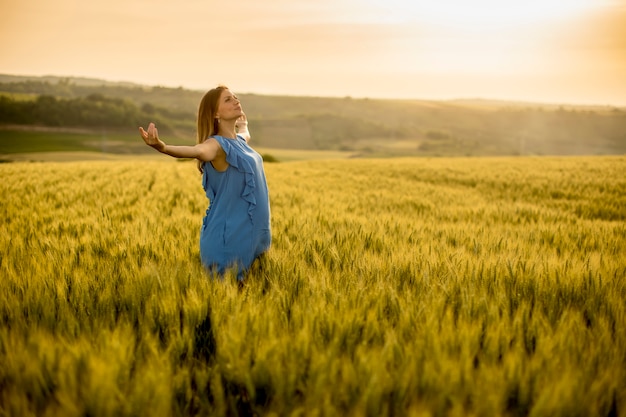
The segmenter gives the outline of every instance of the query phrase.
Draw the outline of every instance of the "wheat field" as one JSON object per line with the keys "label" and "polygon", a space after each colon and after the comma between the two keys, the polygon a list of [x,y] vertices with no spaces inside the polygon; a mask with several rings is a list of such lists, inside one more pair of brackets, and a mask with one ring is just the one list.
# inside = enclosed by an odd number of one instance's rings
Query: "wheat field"
{"label": "wheat field", "polygon": [[200,266],[198,242],[202,217],[208,204],[194,163],[169,160],[1,164],[0,303],[0,416],[185,416],[189,415],[388,416],[626,416],[626,156],[609,157],[432,158],[302,161],[266,165],[272,209],[273,246],[239,286],[232,275],[221,278],[208,275]]}

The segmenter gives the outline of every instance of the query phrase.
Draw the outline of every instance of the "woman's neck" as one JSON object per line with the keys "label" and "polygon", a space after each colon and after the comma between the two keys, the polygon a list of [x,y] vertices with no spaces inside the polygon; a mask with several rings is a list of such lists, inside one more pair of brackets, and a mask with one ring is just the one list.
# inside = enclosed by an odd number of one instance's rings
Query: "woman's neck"
{"label": "woman's neck", "polygon": [[218,131],[218,135],[222,136],[222,137],[235,139],[236,138],[236,134],[235,125],[236,120],[231,121],[233,122],[227,121],[223,121],[223,119],[220,123]]}

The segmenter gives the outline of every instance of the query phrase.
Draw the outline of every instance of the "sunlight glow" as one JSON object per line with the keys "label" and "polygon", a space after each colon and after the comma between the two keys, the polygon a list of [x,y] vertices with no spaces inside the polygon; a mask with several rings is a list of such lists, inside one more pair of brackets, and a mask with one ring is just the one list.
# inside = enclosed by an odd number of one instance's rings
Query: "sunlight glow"
{"label": "sunlight glow", "polygon": [[603,0],[528,0],[515,2],[498,0],[450,0],[428,1],[418,0],[410,3],[404,0],[365,0],[367,5],[379,11],[382,20],[386,22],[409,22],[414,21],[433,24],[461,26],[474,25],[519,25],[530,24],[573,17],[602,6]]}
{"label": "sunlight glow", "polygon": [[203,89],[215,82],[235,86],[238,91],[272,94],[402,98],[490,97],[529,100],[624,104],[626,95],[626,0],[274,0],[265,3],[254,0],[223,1],[187,0],[184,7],[174,0],[96,0],[85,2],[78,0],[0,0],[5,3],[0,14],[0,74],[79,76],[154,85]]}

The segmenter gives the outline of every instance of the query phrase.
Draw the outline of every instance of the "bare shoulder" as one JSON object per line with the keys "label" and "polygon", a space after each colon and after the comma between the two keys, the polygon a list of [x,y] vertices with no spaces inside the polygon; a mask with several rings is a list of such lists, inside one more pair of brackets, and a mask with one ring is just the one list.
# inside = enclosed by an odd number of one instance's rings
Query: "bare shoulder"
{"label": "bare shoulder", "polygon": [[220,147],[219,142],[213,137],[209,137],[203,142],[199,144],[203,146],[216,147]]}
{"label": "bare shoulder", "polygon": [[225,154],[219,142],[213,137],[209,137],[203,142],[197,145],[200,149],[200,159],[204,161],[211,161],[217,158],[222,158]]}

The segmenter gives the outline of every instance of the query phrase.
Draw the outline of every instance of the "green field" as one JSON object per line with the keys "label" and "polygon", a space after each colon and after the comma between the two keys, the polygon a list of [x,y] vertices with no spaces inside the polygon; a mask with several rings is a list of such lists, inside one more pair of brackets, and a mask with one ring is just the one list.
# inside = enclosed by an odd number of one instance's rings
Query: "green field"
{"label": "green field", "polygon": [[219,280],[204,273],[199,262],[199,228],[207,204],[194,163],[160,160],[98,161],[1,164],[0,303],[0,415],[129,416],[235,415],[468,416],[622,416],[626,411],[626,157],[603,157],[331,159],[266,164],[272,208],[273,246],[254,267],[241,288],[232,275]]}
{"label": "green field", "polygon": [[[87,130],[55,128],[22,129],[14,128],[0,128],[0,161],[57,162],[96,160],[113,160],[136,159],[165,160],[169,158],[159,154],[145,145],[138,133],[133,130],[121,131],[110,131],[104,130],[99,133]],[[265,156],[270,156],[272,160],[285,161],[348,158],[356,154],[354,152],[331,150],[311,150],[271,148],[254,146],[258,152]],[[189,145],[195,143],[193,138],[169,140],[170,144]]]}
{"label": "green field", "polygon": [[[69,129],[45,127],[25,129],[8,128],[0,129],[0,155],[10,159],[16,154],[39,153],[50,153],[49,158],[53,158],[55,152],[93,152],[105,154],[130,155],[153,154],[152,150],[144,144],[136,130],[130,128],[124,131],[112,131],[104,129],[100,131],[83,129]],[[181,140],[170,142],[174,144],[180,144]],[[193,140],[187,140],[187,144],[194,144]]]}
{"label": "green field", "polygon": [[[94,151],[98,150],[96,144],[98,140],[98,136],[90,133],[59,133],[47,131],[34,132],[32,131],[15,131],[2,129],[0,132],[0,154],[7,155],[17,153],[46,152],[54,152],[58,151],[62,152],[87,150]],[[90,142],[94,146],[88,146]]]}

